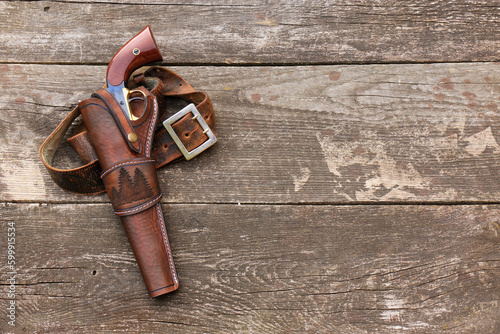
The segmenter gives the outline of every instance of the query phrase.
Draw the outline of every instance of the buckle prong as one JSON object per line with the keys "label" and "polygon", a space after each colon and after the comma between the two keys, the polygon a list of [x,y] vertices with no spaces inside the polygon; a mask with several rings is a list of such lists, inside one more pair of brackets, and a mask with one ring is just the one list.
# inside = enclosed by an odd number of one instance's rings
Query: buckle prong
{"label": "buckle prong", "polygon": [[[197,109],[195,105],[192,103],[187,106],[163,122],[164,126],[184,156],[186,160],[189,160],[196,156],[217,142],[217,140],[214,134]],[[182,142],[177,134],[172,127],[173,122],[174,123],[191,112],[194,115],[192,119],[197,121],[203,129],[203,134],[207,135],[208,139],[195,149],[188,151]]]}

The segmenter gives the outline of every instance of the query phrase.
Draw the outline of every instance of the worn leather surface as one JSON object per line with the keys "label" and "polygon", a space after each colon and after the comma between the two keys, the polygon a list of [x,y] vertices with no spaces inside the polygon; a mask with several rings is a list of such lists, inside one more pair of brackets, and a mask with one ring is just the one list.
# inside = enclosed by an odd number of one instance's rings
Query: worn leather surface
{"label": "worn leather surface", "polygon": [[159,202],[162,196],[158,181],[154,160],[149,158],[137,159],[120,160],[101,174],[103,180],[108,194],[111,200],[116,215],[130,215],[148,208]]}
{"label": "worn leather surface", "polygon": [[[95,194],[106,190],[113,206],[114,212],[120,217],[143,277],[150,296],[155,297],[176,290],[179,285],[170,247],[160,202],[162,194],[157,177],[156,169],[183,158],[182,153],[161,123],[171,115],[167,110],[168,99],[172,97],[181,98],[194,104],[208,125],[213,128],[216,123],[212,104],[207,94],[194,89],[183,79],[173,72],[163,67],[145,67],[139,71],[137,75],[129,80],[128,87],[141,90],[148,96],[148,108],[144,110],[144,100],[132,98],[130,105],[135,116],[146,110],[139,120],[131,122],[115,112],[116,104],[104,91],[98,91],[92,98],[82,101],[58,126],[45,141],[40,148],[40,158],[56,183],[65,190],[79,194]],[[53,166],[52,161],[59,145],[73,122],[81,114],[84,122],[78,126],[68,141],[81,158],[84,165],[76,168],[62,169]],[[199,123],[192,119],[194,115],[188,114],[171,125],[187,149],[191,150],[199,146],[208,139]],[[138,138],[137,142],[132,143],[126,138],[129,132],[134,132]]]}
{"label": "worn leather surface", "polygon": [[[168,98],[181,98],[194,104],[209,126],[213,129],[215,125],[215,118],[213,106],[208,95],[204,92],[195,90],[190,84],[177,74],[163,67],[142,67],[135,79],[129,79],[129,87],[134,88],[141,85],[145,85],[153,96],[156,96],[159,110],[159,117],[154,134],[151,156],[155,161],[156,168],[162,167],[170,163],[184,158],[181,152],[161,123],[170,116],[167,110]],[[88,137],[85,125],[78,126],[68,141],[82,159],[84,165],[74,168],[64,169],[55,167],[52,162],[57,150],[67,131],[80,114],[80,110],[77,105],[49,136],[41,146],[39,152],[41,160],[56,183],[64,190],[75,193],[88,195],[100,193],[106,190],[100,177],[101,169],[97,159],[97,155]],[[191,115],[187,115],[172,126],[188,150],[194,149],[207,140],[207,136],[203,134],[203,130],[197,121],[191,119]],[[133,101],[131,105],[133,109],[142,107]]]}
{"label": "worn leather surface", "polygon": [[[79,102],[79,108],[91,142],[97,155],[102,171],[101,175],[115,212],[121,219],[145,282],[149,295],[153,297],[178,289],[178,281],[169,245],[160,204],[161,193],[156,174],[156,169],[151,154],[152,142],[159,112],[156,99],[145,89],[148,98],[148,108],[143,118],[129,123],[134,129],[138,137],[137,146],[129,146],[127,139],[122,133],[123,128],[116,116],[117,110],[110,108],[113,102],[106,99],[112,98],[98,92],[95,97]],[[141,148],[138,152],[135,147]]]}

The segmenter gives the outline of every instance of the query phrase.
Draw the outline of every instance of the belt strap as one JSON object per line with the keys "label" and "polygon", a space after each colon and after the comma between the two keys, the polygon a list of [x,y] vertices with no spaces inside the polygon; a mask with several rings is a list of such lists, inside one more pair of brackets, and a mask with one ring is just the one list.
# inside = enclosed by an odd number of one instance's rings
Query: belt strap
{"label": "belt strap", "polygon": [[[163,67],[143,67],[137,75],[129,81],[129,85],[149,85],[151,93],[157,97],[160,113],[160,119],[155,132],[151,156],[155,161],[155,168],[160,168],[174,161],[191,158],[215,143],[215,137],[211,129],[215,126],[215,118],[213,106],[207,94],[196,90],[177,74]],[[100,176],[102,171],[87,133],[82,123],[76,129],[74,134],[68,141],[82,159],[84,165],[76,168],[66,169],[57,168],[52,165],[54,156],[62,140],[73,122],[80,114],[79,108],[75,107],[61,122],[42,144],[39,151],[40,158],[57,185],[69,192],[88,195],[100,193],[105,191],[104,185]],[[169,118],[166,106],[168,97],[178,97],[193,103]],[[161,124],[165,123],[165,127]]]}

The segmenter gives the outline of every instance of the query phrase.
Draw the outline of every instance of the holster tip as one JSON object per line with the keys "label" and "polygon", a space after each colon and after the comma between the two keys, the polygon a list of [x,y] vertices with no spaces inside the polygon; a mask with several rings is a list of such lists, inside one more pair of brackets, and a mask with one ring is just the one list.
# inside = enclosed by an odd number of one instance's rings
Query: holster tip
{"label": "holster tip", "polygon": [[180,284],[175,283],[174,284],[157,289],[149,292],[150,297],[153,298],[161,296],[174,291],[178,289],[179,285]]}

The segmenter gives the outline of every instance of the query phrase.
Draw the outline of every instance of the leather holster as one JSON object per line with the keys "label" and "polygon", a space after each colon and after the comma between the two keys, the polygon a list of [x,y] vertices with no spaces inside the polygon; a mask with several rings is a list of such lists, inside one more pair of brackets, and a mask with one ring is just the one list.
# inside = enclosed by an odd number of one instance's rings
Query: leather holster
{"label": "leather holster", "polygon": [[[188,160],[205,150],[217,141],[211,129],[216,125],[213,106],[207,94],[194,88],[177,74],[163,67],[154,66],[141,68],[136,75],[130,78],[127,86],[144,93],[133,93],[130,100],[131,112],[140,119],[133,121],[124,116],[116,101],[103,89],[81,103],[68,114],[42,144],[39,152],[41,160],[55,182],[63,189],[78,194],[95,194],[107,191],[115,212],[121,219],[151,297],[155,297],[177,289],[179,284],[173,262],[160,203],[161,194],[155,170],[173,162],[184,159]],[[68,140],[85,165],[64,170],[53,165],[53,158],[62,140],[81,113],[84,122],[78,125]],[[169,103],[178,99],[190,104],[171,115],[172,109],[177,109]]]}
{"label": "leather holster", "polygon": [[120,217],[143,277],[150,296],[155,297],[178,289],[178,282],[160,203],[162,195],[158,182],[155,161],[151,156],[152,144],[159,115],[157,98],[143,87],[139,87],[145,95],[132,96],[131,110],[139,119],[131,122],[123,113],[116,100],[106,90],[100,90],[89,99],[80,102],[79,106],[86,129],[102,170],[101,176],[115,213]]}

